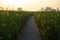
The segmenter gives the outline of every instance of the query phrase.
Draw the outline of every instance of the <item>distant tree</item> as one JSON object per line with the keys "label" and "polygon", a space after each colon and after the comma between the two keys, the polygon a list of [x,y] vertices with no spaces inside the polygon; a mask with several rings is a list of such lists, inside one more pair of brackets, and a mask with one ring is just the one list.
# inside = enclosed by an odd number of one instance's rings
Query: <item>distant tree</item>
{"label": "distant tree", "polygon": [[10,8],[6,7],[6,11],[8,11],[8,9]]}
{"label": "distant tree", "polygon": [[41,11],[44,11],[46,9],[42,8],[41,7]]}
{"label": "distant tree", "polygon": [[22,11],[22,8],[18,8],[18,11]]}
{"label": "distant tree", "polygon": [[46,6],[45,11],[52,11],[52,8],[51,7],[47,7]]}
{"label": "distant tree", "polygon": [[3,7],[0,7],[0,10],[3,10]]}
{"label": "distant tree", "polygon": [[46,11],[55,11],[57,10],[50,7],[46,7],[45,10]]}
{"label": "distant tree", "polygon": [[56,11],[56,9],[52,9],[52,11]]}
{"label": "distant tree", "polygon": [[59,11],[59,8],[57,6],[57,11]]}

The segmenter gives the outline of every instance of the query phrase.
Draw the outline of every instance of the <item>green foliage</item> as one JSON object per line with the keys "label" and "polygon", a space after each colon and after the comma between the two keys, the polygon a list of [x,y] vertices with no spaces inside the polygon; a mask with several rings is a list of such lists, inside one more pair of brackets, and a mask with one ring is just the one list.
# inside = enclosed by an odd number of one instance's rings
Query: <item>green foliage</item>
{"label": "green foliage", "polygon": [[35,20],[36,22],[38,27],[41,34],[42,40],[60,40],[59,36],[60,38],[60,12],[37,12],[36,14],[35,12],[34,18],[35,16]]}
{"label": "green foliage", "polygon": [[23,26],[26,22],[30,15],[28,12],[23,12],[11,11],[0,11],[0,40],[14,40],[15,35],[18,35]]}

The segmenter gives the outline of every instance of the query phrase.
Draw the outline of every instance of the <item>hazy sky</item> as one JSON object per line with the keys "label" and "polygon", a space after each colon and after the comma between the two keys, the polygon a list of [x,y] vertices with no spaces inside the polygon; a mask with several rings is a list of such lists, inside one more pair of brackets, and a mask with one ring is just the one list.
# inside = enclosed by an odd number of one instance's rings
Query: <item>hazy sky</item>
{"label": "hazy sky", "polygon": [[12,8],[10,7],[15,8],[20,7],[24,9],[24,10],[28,10],[30,11],[33,10],[31,11],[36,10],[40,10],[42,8],[47,6],[48,7],[56,8],[59,7],[60,9],[60,0],[0,0],[0,6],[7,7]]}

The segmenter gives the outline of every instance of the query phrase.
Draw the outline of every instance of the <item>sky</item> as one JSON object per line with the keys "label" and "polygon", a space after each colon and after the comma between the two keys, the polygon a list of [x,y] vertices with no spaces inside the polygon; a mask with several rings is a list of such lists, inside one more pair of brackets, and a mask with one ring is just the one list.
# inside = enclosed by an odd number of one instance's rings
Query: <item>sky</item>
{"label": "sky", "polygon": [[40,8],[51,7],[56,9],[58,6],[60,9],[60,0],[0,0],[0,7],[4,7],[4,9],[7,7],[9,7],[9,9],[18,9],[16,8],[20,7],[24,10],[29,11],[36,11],[42,9]]}

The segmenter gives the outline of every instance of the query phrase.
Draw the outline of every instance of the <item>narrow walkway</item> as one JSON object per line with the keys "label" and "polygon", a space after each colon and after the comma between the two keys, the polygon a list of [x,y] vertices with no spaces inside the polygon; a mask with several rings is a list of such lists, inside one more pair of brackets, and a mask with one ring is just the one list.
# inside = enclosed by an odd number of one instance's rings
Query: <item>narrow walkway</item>
{"label": "narrow walkway", "polygon": [[21,34],[17,40],[41,40],[41,38],[36,25],[34,21],[34,17],[33,16],[31,17],[30,18],[27,22],[25,26],[23,28]]}

